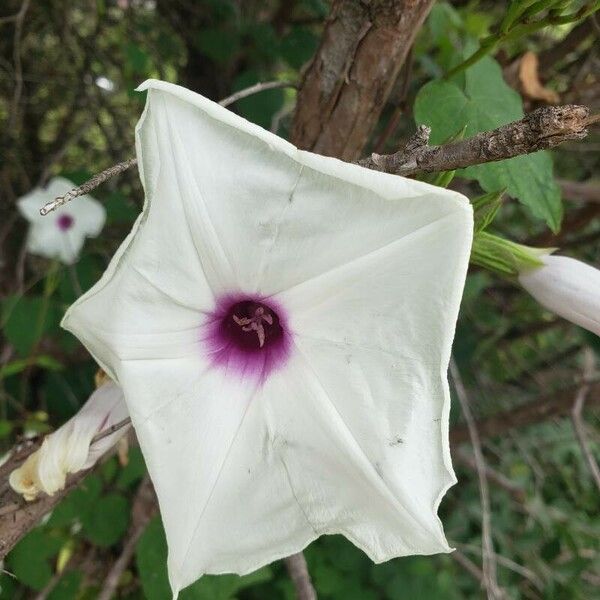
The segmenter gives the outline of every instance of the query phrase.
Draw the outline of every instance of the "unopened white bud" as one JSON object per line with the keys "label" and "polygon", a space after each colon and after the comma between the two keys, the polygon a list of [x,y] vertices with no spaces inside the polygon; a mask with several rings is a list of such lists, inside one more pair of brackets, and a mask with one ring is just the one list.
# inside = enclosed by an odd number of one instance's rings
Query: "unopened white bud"
{"label": "unopened white bud", "polygon": [[542,258],[543,266],[524,271],[519,274],[519,282],[541,305],[558,315],[600,336],[600,270],[580,261],[562,256],[549,255]]}

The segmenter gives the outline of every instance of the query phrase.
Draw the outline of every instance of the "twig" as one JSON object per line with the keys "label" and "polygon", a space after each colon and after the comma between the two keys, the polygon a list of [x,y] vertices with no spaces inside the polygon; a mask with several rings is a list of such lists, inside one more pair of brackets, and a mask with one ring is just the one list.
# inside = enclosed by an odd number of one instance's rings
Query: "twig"
{"label": "twig", "polygon": [[71,200],[75,198],[89,193],[98,187],[107,180],[118,174],[123,172],[137,163],[137,158],[131,158],[127,160],[116,164],[95,175],[83,184],[71,190],[62,196],[58,197],[44,205],[40,210],[40,214],[44,216]]}
{"label": "twig", "polygon": [[594,368],[594,357],[592,349],[586,348],[584,356],[584,382],[577,394],[572,410],[572,420],[575,433],[583,455],[590,471],[593,479],[600,492],[600,469],[595,459],[587,438],[583,416],[583,411],[590,389],[590,380],[593,376]]}
{"label": "twig", "polygon": [[301,551],[284,559],[286,568],[295,588],[297,600],[317,600],[317,595],[312,583],[305,558]]}
{"label": "twig", "polygon": [[242,99],[263,91],[282,88],[292,88],[297,89],[297,83],[290,81],[272,81],[268,82],[260,82],[249,87],[241,90],[219,101],[219,105],[226,107]]}
{"label": "twig", "polygon": [[13,56],[15,79],[15,84],[10,115],[7,128],[9,131],[13,130],[16,124],[23,86],[22,66],[21,57],[21,43],[23,26],[25,15],[29,7],[30,0],[23,0],[20,10],[15,16],[15,29],[13,47]]}
{"label": "twig", "polygon": [[470,559],[464,554],[459,550],[457,549],[449,555],[475,579],[480,582],[482,586],[484,585],[483,580],[484,578],[483,573],[479,567]]}
{"label": "twig", "polygon": [[[486,464],[485,469],[486,476],[488,480],[505,490],[516,502],[523,503],[526,499],[526,495],[524,490],[520,485],[516,484],[510,479],[490,466]],[[463,464],[476,471],[477,471],[477,464],[473,457],[468,455],[460,449],[455,453],[455,459]]]}
{"label": "twig", "polygon": [[89,444],[91,445],[111,435],[115,432],[124,427],[131,424],[131,418],[127,417],[120,421],[103,431],[94,436]]}
{"label": "twig", "polygon": [[[496,558],[499,564],[529,580],[538,590],[543,591],[544,587],[544,583],[536,573],[530,569],[501,554],[495,553]],[[467,551],[475,553],[479,553],[480,549],[476,545],[468,544],[459,544],[455,544]]]}
{"label": "twig", "polygon": [[0,17],[0,26],[8,23],[16,21],[20,13],[20,9],[17,13],[10,15],[2,17]]}
{"label": "twig", "polygon": [[455,361],[452,359],[450,363],[450,370],[455,389],[468,429],[474,453],[478,477],[482,514],[482,562],[483,582],[489,600],[500,600],[505,596],[497,583],[497,567],[492,538],[491,519],[491,510],[488,485],[486,474],[486,467],[480,440],[475,421],[470,409],[468,396]]}
{"label": "twig", "polygon": [[139,487],[134,500],[132,508],[132,523],[127,538],[120,555],[111,568],[105,579],[100,593],[96,600],[110,600],[114,595],[117,589],[122,575],[129,564],[135,552],[137,544],[151,518],[156,514],[158,506],[152,485],[148,475],[143,480]]}
{"label": "twig", "polygon": [[403,149],[391,155],[381,155],[375,154],[359,163],[363,166],[390,173],[407,176],[422,172],[449,171],[473,165],[502,160],[554,147],[568,140],[583,139],[587,134],[587,126],[596,121],[596,116],[590,117],[588,107],[573,105],[541,107],[523,118],[488,132],[482,132],[470,138],[438,146],[429,146],[430,129],[422,124]]}
{"label": "twig", "polygon": [[[496,554],[498,563],[528,579],[538,590],[543,591],[544,587],[544,583],[536,573],[504,556]],[[476,580],[483,584],[483,571],[469,558],[460,549],[456,549],[450,556]],[[479,548],[466,544],[456,544],[467,550],[471,550],[479,552]]]}
{"label": "twig", "polygon": [[[503,411],[481,420],[476,423],[480,438],[493,437],[505,435],[512,430],[533,425],[555,418],[568,416],[572,408],[574,389],[570,387],[548,396],[544,396],[534,401]],[[452,446],[469,440],[468,428],[464,424],[454,425],[450,432],[450,439]],[[600,402],[600,383],[591,384],[587,400],[588,405],[593,404],[597,406]]]}

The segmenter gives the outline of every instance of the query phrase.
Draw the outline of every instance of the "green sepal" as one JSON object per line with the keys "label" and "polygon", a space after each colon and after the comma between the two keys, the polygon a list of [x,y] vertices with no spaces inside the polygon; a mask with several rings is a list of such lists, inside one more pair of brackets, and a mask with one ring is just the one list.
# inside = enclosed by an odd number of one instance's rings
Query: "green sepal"
{"label": "green sepal", "polygon": [[506,188],[485,194],[471,201],[474,211],[474,232],[476,234],[486,229],[494,219],[498,211],[502,204]]}
{"label": "green sepal", "polygon": [[451,182],[455,176],[456,170],[449,171],[443,171],[438,173],[433,177],[429,183],[438,187],[446,188]]}
{"label": "green sepal", "polygon": [[514,277],[523,271],[543,266],[542,257],[553,252],[554,248],[534,248],[516,243],[486,232],[481,231],[475,234],[471,254],[470,262],[506,277]]}

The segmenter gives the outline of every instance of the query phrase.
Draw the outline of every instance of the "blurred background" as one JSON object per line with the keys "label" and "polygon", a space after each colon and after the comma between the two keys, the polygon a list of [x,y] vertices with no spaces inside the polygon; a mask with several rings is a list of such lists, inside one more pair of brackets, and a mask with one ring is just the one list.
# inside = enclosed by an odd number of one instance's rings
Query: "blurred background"
{"label": "blurred background", "polygon": [[[15,207],[18,199],[58,174],[79,185],[101,170],[134,156],[134,128],[146,98],[133,90],[148,77],[177,82],[216,101],[260,81],[299,81],[318,47],[331,6],[323,0],[87,0],[1,1],[0,12],[0,450],[4,453],[22,438],[52,431],[74,414],[93,390],[96,366],[79,342],[57,325],[67,306],[98,279],[143,206],[143,196],[136,168],[131,168],[91,193],[106,207],[107,221],[99,237],[88,239],[75,265],[67,265],[26,251],[28,224]],[[600,457],[599,386],[593,387],[580,420],[571,415],[587,363],[592,372],[600,347],[598,338],[548,313],[511,282],[479,268],[470,269],[457,332],[454,357],[478,426],[487,466],[491,527],[498,581],[508,599],[600,599],[600,497],[592,466]],[[432,142],[439,142],[466,129],[468,135],[506,123],[537,107],[552,104],[584,104],[597,114],[600,104],[600,23],[594,14],[578,19],[593,2],[562,2],[574,16],[571,20],[548,18],[541,27],[527,27],[495,44],[481,61],[456,75],[467,99],[460,110],[430,86],[493,34],[513,3],[475,1],[435,2],[413,45],[364,151],[391,152],[402,145],[420,122],[433,126]],[[104,462],[8,554],[0,580],[0,598],[97,599],[107,574],[129,541],[133,505],[146,470],[134,440],[127,451]],[[319,597],[328,600],[450,600],[481,597],[482,504],[474,456],[458,401],[452,409],[452,449],[459,482],[440,505],[449,543],[458,549],[453,555],[402,558],[376,566],[349,542],[338,536],[320,538],[304,552]],[[450,185],[472,197],[507,187],[506,199],[492,227],[511,240],[537,246],[560,246],[561,252],[598,266],[600,259],[600,131],[592,128],[588,137],[526,160],[470,168],[458,174]],[[165,538],[159,518],[153,516],[136,543],[133,555],[120,577],[115,598],[168,600]],[[180,595],[183,600],[294,599],[294,588],[282,564],[276,563],[246,577],[206,577]],[[231,110],[284,137],[289,138],[296,98],[294,86],[257,93],[231,105]],[[538,2],[537,20],[547,18],[552,2]]]}

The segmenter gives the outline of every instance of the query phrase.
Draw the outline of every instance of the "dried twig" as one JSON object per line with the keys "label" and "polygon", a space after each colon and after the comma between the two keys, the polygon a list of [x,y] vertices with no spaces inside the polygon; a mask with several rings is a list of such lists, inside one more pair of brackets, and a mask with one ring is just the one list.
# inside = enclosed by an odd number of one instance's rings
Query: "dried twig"
{"label": "dried twig", "polygon": [[483,587],[484,584],[484,578],[483,573],[479,567],[470,559],[463,553],[457,549],[452,552],[450,556],[465,570],[475,579],[480,582]]}
{"label": "dried twig", "polygon": [[554,147],[568,140],[581,139],[587,135],[587,126],[596,121],[598,116],[590,117],[588,107],[574,105],[540,108],[528,114],[523,118],[488,132],[483,132],[467,139],[438,146],[428,145],[431,128],[421,125],[403,149],[391,155],[374,155],[359,162],[363,166],[398,175],[409,176],[421,172],[449,171],[473,165],[502,160]]}
{"label": "dried twig", "polygon": [[317,600],[317,595],[312,583],[305,558],[301,551],[284,559],[286,568],[295,588],[297,600]]}
{"label": "dried twig", "polygon": [[[572,387],[555,392],[551,395],[542,397],[538,399],[496,414],[476,422],[480,438],[501,436],[512,430],[532,425],[555,418],[568,416],[572,408],[574,391]],[[453,426],[450,432],[450,438],[451,444],[455,445],[469,440],[469,434],[467,426],[463,424]],[[600,403],[600,383],[591,384],[587,399],[588,405]]]}
{"label": "dried twig", "polygon": [[14,16],[15,28],[13,46],[13,58],[15,78],[15,84],[10,115],[7,128],[10,131],[16,126],[19,108],[23,87],[23,80],[21,54],[21,44],[23,25],[25,16],[30,4],[30,0],[23,0],[21,7],[18,13]]}
{"label": "dried twig", "polygon": [[95,175],[83,184],[71,190],[64,195],[56,198],[43,206],[40,210],[40,215],[45,216],[50,212],[63,205],[69,201],[75,198],[89,193],[107,180],[120,173],[121,173],[137,163],[137,158],[131,158],[127,160],[116,164]]}
{"label": "dried twig", "polygon": [[249,87],[241,90],[219,101],[219,105],[226,107],[240,100],[260,92],[274,89],[285,88],[297,88],[297,83],[290,81],[272,81],[268,82],[260,82]]}
{"label": "dried twig", "polygon": [[131,420],[129,416],[120,421],[103,431],[94,436],[89,444],[91,445],[111,435],[120,429],[131,424]]}
{"label": "dried twig", "polygon": [[450,363],[450,371],[456,392],[468,429],[474,453],[478,477],[482,514],[482,563],[483,583],[489,600],[499,600],[505,597],[497,581],[497,567],[493,544],[491,524],[491,510],[488,485],[486,474],[486,467],[478,431],[469,404],[469,400],[456,363],[453,358]]}
{"label": "dried twig", "polygon": [[593,479],[600,492],[600,469],[591,450],[587,436],[586,431],[585,423],[583,419],[583,411],[586,400],[590,391],[590,380],[593,376],[595,359],[592,349],[586,348],[584,356],[584,382],[577,394],[572,410],[572,419],[573,425],[578,442]]}
{"label": "dried twig", "polygon": [[[501,554],[495,553],[496,558],[499,564],[529,580],[538,590],[543,591],[544,587],[544,583],[536,573],[530,569]],[[468,552],[479,553],[480,549],[476,545],[468,544],[454,544]]]}
{"label": "dried twig", "polygon": [[151,518],[156,514],[158,507],[153,487],[147,475],[143,480],[139,487],[134,500],[132,508],[132,521],[130,529],[120,555],[116,562],[113,565],[105,579],[100,593],[97,600],[110,600],[114,595],[116,591],[123,573],[127,568],[134,554],[138,542]]}
{"label": "dried twig", "polygon": [[[485,469],[486,476],[488,480],[504,490],[518,503],[522,503],[526,500],[526,496],[524,488],[517,484],[490,466],[486,464]],[[458,449],[454,455],[455,460],[467,466],[472,470],[477,471],[477,464],[475,460],[472,456],[466,454],[462,449]]]}

